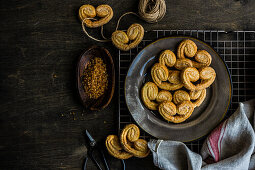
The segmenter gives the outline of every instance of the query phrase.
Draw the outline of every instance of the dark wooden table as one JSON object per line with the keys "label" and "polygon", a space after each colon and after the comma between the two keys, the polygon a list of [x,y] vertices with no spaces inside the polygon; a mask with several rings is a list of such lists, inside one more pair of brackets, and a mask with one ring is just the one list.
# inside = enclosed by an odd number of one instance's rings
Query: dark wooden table
{"label": "dark wooden table", "polygon": [[[105,26],[106,35],[110,36],[115,27],[117,19],[124,13],[130,11],[137,11],[138,0],[134,1],[113,0],[103,1],[96,0],[82,1],[74,0],[70,1],[42,0],[9,0],[0,2],[0,14],[1,18],[0,31],[0,134],[0,169],[81,169],[85,153],[83,132],[86,128],[92,133],[96,140],[103,140],[109,134],[117,134],[117,99],[116,94],[109,106],[104,111],[94,112],[84,109],[79,100],[75,86],[75,70],[77,59],[84,50],[92,45],[99,45],[104,46],[110,50],[116,62],[118,51],[110,43],[102,44],[94,41],[85,36],[81,29],[81,24],[78,18],[78,10],[81,5],[87,3],[94,5],[105,3],[109,4],[114,9],[114,16],[110,23]],[[140,22],[146,30],[161,29],[204,29],[233,30],[255,30],[255,0],[245,0],[168,0],[167,5],[167,13],[163,20],[156,24],[148,24],[133,16],[126,16],[121,23],[121,29],[125,29],[134,22]],[[152,156],[145,159],[131,159],[127,161],[127,169],[156,169],[153,165]],[[111,158],[111,166],[118,170],[121,164],[118,160]],[[88,31],[95,36],[99,36],[99,29]],[[87,169],[97,169],[90,161]]]}

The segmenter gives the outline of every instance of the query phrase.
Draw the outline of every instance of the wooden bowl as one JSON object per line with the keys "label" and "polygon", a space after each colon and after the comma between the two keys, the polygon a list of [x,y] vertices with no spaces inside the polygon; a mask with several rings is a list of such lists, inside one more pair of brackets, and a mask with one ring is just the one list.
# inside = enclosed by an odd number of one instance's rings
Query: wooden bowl
{"label": "wooden bowl", "polygon": [[[81,55],[78,61],[77,66],[77,86],[80,98],[83,105],[91,110],[100,110],[105,108],[110,102],[113,96],[115,87],[115,72],[113,60],[108,50],[102,47],[96,46],[92,46]],[[100,57],[106,65],[107,72],[108,76],[108,85],[107,89],[104,94],[97,99],[90,99],[86,93],[84,87],[82,83],[83,79],[84,71],[88,64],[91,59],[95,58],[96,57]]]}

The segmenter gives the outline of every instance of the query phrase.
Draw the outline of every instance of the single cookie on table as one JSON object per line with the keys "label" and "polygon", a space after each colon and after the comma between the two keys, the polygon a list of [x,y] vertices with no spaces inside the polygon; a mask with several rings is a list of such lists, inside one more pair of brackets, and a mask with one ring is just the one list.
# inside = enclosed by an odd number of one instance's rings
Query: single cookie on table
{"label": "single cookie on table", "polygon": [[[111,20],[113,16],[113,12],[112,8],[108,5],[99,5],[96,9],[94,6],[90,5],[82,5],[79,9],[79,15],[80,19],[87,27],[94,28],[102,26],[107,23]],[[98,20],[93,21],[91,18],[93,18],[97,16],[101,18]]]}
{"label": "single cookie on table", "polygon": [[[143,158],[147,156],[150,152],[150,151],[147,145],[147,141],[142,139],[139,139],[140,135],[140,131],[138,127],[134,124],[128,124],[122,131],[120,137],[120,141],[122,146],[124,150],[132,154],[136,157]],[[130,143],[131,141],[133,144],[132,146]]]}
{"label": "single cookie on table", "polygon": [[125,151],[122,147],[120,143],[119,138],[115,135],[109,135],[106,140],[105,143],[107,149],[110,155],[114,156],[115,158],[122,159],[127,159],[132,157],[134,155],[130,153]]}

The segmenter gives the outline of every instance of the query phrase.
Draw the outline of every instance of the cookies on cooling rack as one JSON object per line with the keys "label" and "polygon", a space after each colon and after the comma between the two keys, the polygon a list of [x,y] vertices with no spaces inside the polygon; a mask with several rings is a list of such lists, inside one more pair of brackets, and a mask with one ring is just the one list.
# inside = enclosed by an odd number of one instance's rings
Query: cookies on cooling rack
{"label": "cookies on cooling rack", "polygon": [[195,108],[200,106],[203,102],[206,97],[206,90],[214,81],[216,77],[216,73],[214,69],[210,66],[212,59],[211,55],[205,50],[198,50],[196,44],[191,40],[188,39],[181,42],[178,47],[177,52],[177,56],[170,50],[165,50],[160,54],[158,63],[155,63],[152,67],[151,71],[151,75],[153,82],[147,82],[142,88],[141,92],[141,96],[142,100],[146,107],[152,110],[158,110],[161,116],[166,120],[175,123],[180,123],[184,121],[190,117]]}

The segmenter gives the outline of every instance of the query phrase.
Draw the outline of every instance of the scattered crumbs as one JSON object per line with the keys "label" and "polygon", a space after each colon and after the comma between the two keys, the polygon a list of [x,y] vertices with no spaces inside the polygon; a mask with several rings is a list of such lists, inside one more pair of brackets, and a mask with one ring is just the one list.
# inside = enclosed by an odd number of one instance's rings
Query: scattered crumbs
{"label": "scattered crumbs", "polygon": [[108,121],[104,121],[104,124],[108,123],[106,122]]}
{"label": "scattered crumbs", "polygon": [[62,112],[61,116],[63,117],[64,115]]}
{"label": "scattered crumbs", "polygon": [[55,74],[53,74],[53,78],[57,78],[57,75]]}

